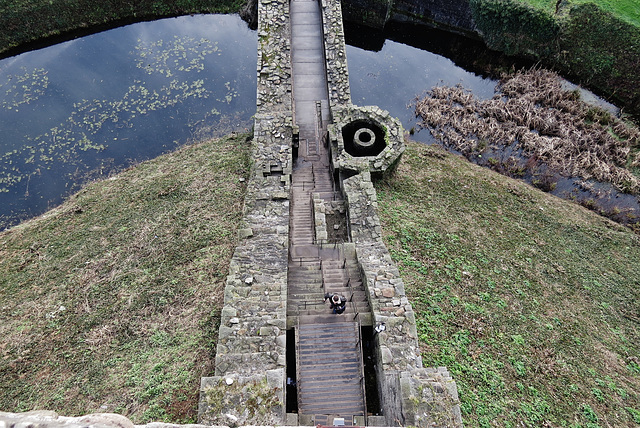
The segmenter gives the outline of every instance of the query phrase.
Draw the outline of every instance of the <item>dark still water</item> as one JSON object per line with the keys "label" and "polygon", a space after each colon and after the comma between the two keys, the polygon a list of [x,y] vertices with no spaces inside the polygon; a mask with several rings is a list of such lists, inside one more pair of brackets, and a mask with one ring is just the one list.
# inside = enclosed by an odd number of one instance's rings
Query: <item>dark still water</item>
{"label": "dark still water", "polygon": [[413,129],[417,132],[411,137],[418,142],[436,143],[428,130],[419,130],[411,102],[418,96],[422,96],[425,92],[435,86],[452,86],[459,84],[469,90],[479,99],[489,99],[493,97],[498,80],[470,70],[488,67],[477,64],[477,60],[491,61],[495,64],[500,64],[505,61],[501,55],[492,55],[481,43],[437,30],[426,31],[422,28],[413,31],[409,24],[400,29],[391,29],[383,33],[345,22],[345,32],[347,39],[347,52],[352,102],[360,106],[375,105],[389,111],[391,115],[400,119],[406,131]]}
{"label": "dark still water", "polygon": [[[452,86],[459,85],[472,92],[476,99],[489,99],[494,96],[498,79],[486,76],[499,75],[501,70],[533,66],[524,62],[517,62],[498,53],[489,51],[479,42],[434,30],[405,26],[387,29],[383,32],[369,30],[347,23],[345,28],[348,44],[347,50],[352,100],[357,105],[376,105],[389,111],[391,115],[399,118],[406,130],[416,131],[411,139],[429,144],[438,143],[428,130],[421,130],[414,114],[414,107],[410,105],[415,98],[435,86]],[[480,165],[497,169],[490,161],[494,159],[513,159],[524,172],[516,177],[564,199],[570,199],[620,223],[630,225],[640,223],[640,198],[636,195],[622,193],[611,184],[578,177],[565,177],[547,170],[543,166],[534,171],[527,170],[529,156],[524,156],[523,152],[508,148],[503,151],[490,149],[480,157],[474,156],[468,160]],[[583,101],[601,107],[615,115],[619,114],[619,109],[585,90],[565,80],[567,90],[579,89]]]}
{"label": "dark still water", "polygon": [[[202,15],[167,19],[136,24],[85,37],[0,61],[0,230],[43,212],[59,203],[88,180],[103,177],[141,161],[153,158],[190,141],[251,129],[256,108],[256,73],[257,35],[236,15]],[[487,74],[516,66],[513,60],[488,51],[481,43],[439,31],[412,30],[408,25],[382,33],[369,29],[356,28],[348,22],[345,27],[352,100],[357,105],[377,105],[400,119],[407,131],[415,128],[414,140],[429,143],[435,142],[428,130],[419,130],[410,102],[434,86],[460,84],[480,99],[493,98],[496,81]]]}
{"label": "dark still water", "polygon": [[256,58],[257,36],[237,15],[204,15],[167,19],[131,25],[60,44],[0,61],[0,230],[55,206],[88,179],[101,177],[137,162],[153,158],[191,140],[251,129],[256,99]]}

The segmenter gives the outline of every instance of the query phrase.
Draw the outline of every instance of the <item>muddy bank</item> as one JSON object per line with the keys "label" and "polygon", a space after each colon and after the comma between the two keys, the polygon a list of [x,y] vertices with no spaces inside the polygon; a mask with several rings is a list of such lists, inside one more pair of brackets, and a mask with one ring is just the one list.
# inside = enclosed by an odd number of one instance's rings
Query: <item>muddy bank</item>
{"label": "muddy bank", "polygon": [[462,87],[434,87],[426,96],[415,100],[415,112],[427,129],[445,146],[462,154],[474,162],[491,168],[504,174],[525,179],[539,188],[579,202],[622,223],[637,228],[640,221],[640,208],[638,204],[640,192],[640,130],[616,117],[606,110],[586,104],[580,98],[579,91],[567,91],[558,75],[547,70],[533,69],[510,76],[501,82],[493,99],[480,101]]}

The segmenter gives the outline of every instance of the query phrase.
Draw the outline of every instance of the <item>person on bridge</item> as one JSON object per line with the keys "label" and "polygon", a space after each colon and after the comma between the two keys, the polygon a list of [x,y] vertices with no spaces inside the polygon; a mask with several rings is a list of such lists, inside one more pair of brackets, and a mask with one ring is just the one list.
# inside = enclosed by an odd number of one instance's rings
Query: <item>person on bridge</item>
{"label": "person on bridge", "polygon": [[345,311],[346,305],[346,297],[335,293],[332,294],[326,293],[324,297],[325,297],[325,302],[328,298],[330,301],[330,308],[333,312],[333,314],[341,314]]}

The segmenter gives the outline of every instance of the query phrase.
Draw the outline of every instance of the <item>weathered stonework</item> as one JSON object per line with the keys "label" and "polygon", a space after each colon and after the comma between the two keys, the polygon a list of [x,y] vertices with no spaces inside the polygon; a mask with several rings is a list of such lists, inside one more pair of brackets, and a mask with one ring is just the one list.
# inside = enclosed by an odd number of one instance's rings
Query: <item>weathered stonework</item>
{"label": "weathered stonework", "polygon": [[0,428],[204,428],[209,426],[191,424],[179,425],[175,424],[154,422],[143,425],[135,425],[126,417],[118,414],[106,413],[97,413],[76,417],[71,417],[61,416],[52,411],[40,410],[42,411],[32,411],[20,413],[14,413],[0,412]]}
{"label": "weathered stonework", "polygon": [[289,11],[289,0],[259,0],[258,5],[258,53],[257,72],[258,76],[257,85],[257,107],[258,113],[268,113],[276,111],[292,111],[291,50]]}
{"label": "weathered stonework", "polygon": [[[127,418],[121,415],[104,413],[89,414],[84,416],[76,417],[69,417],[61,416],[52,411],[32,411],[21,413],[12,413],[0,412],[0,428],[260,428],[260,425],[253,425],[245,426],[234,423],[227,425],[213,425],[187,424],[181,425],[177,424],[153,422],[143,425],[135,425]],[[293,423],[286,425],[290,428],[295,428],[297,425]],[[263,428],[274,428],[274,425],[270,425]],[[229,418],[230,422],[233,422],[233,418]],[[383,425],[374,425],[379,426],[383,427]]]}
{"label": "weathered stonework", "polygon": [[327,83],[329,91],[329,105],[332,111],[337,108],[345,106],[351,105],[351,100],[348,69],[346,53],[346,45],[342,17],[341,1],[331,0],[320,0],[323,14],[323,22],[325,42],[324,44],[327,76]]}
{"label": "weathered stonework", "polygon": [[289,6],[288,0],[260,0],[258,4],[258,25],[257,104],[252,151],[254,161],[245,199],[243,220],[238,232],[239,241],[232,258],[226,283],[216,355],[215,376],[203,378],[201,382],[199,413],[199,422],[210,425],[282,424],[284,420],[284,398],[285,380],[287,272],[289,232],[289,202],[292,161],[291,143],[293,138],[291,86],[291,64]]}
{"label": "weathered stonework", "polygon": [[378,29],[382,29],[390,23],[411,23],[427,25],[431,27],[444,28],[451,31],[476,38],[481,37],[472,16],[469,0],[344,0],[343,11],[345,20]]}
{"label": "weathered stonework", "polygon": [[[334,108],[333,113],[334,119],[332,124],[328,126],[330,144],[332,149],[332,163],[335,170],[357,173],[367,171],[376,174],[385,172],[398,162],[405,149],[404,142],[403,128],[399,120],[390,116],[389,112],[374,106],[362,107],[350,105],[349,106]],[[385,136],[385,146],[381,153],[374,156],[357,157],[348,153],[346,149],[342,131],[345,125],[356,122],[368,122],[384,130]]]}
{"label": "weathered stonework", "polygon": [[384,325],[385,329],[376,334],[377,368],[381,404],[387,425],[393,425],[396,420],[405,425],[462,427],[462,422],[456,385],[445,368],[423,368],[421,359],[414,312],[405,292],[404,285],[398,270],[382,240],[376,193],[369,172],[363,172],[342,181],[349,212],[351,236],[354,243],[364,282],[368,292],[376,326]]}
{"label": "weathered stonework", "polygon": [[426,23],[431,22],[433,26],[442,27],[464,34],[478,36],[478,31],[472,16],[469,0],[392,0],[391,10],[387,13],[385,24],[388,22],[411,22]]}
{"label": "weathered stonework", "polygon": [[[348,212],[349,227],[363,279],[369,295],[375,326],[385,325],[385,330],[376,334],[378,388],[386,424],[390,426],[399,424],[421,426],[462,426],[456,385],[445,368],[423,368],[420,353],[414,312],[405,292],[403,281],[383,241],[377,207],[377,195],[370,177],[393,169],[404,151],[404,133],[399,121],[377,107],[359,107],[351,104],[349,91],[341,7],[338,2],[322,0],[323,19],[325,32],[325,50],[332,122],[328,127],[332,168],[345,178],[341,184]],[[342,130],[350,123],[372,124],[384,130],[385,145],[381,152],[373,155],[353,156],[347,152]],[[326,216],[320,203],[314,203],[316,226],[326,229]],[[380,10],[387,10],[392,3],[383,1]]]}

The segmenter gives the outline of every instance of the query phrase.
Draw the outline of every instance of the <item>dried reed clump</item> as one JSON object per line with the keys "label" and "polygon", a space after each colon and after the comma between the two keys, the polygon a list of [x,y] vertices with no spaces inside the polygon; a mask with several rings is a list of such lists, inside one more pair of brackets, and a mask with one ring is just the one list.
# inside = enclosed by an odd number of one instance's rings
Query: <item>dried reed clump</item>
{"label": "dried reed clump", "polygon": [[565,175],[610,182],[623,192],[640,194],[640,180],[625,167],[630,159],[633,166],[640,166],[640,152],[631,160],[631,148],[640,145],[640,131],[601,109],[587,105],[580,100],[578,92],[565,90],[558,75],[548,70],[533,69],[522,71],[502,80],[498,86],[499,93],[489,100],[479,101],[467,90],[458,85],[454,87],[435,87],[424,97],[415,100],[415,114],[436,138],[446,145],[467,155],[483,152],[488,145],[500,148],[514,144],[523,151],[524,156],[535,158],[549,167]]}

